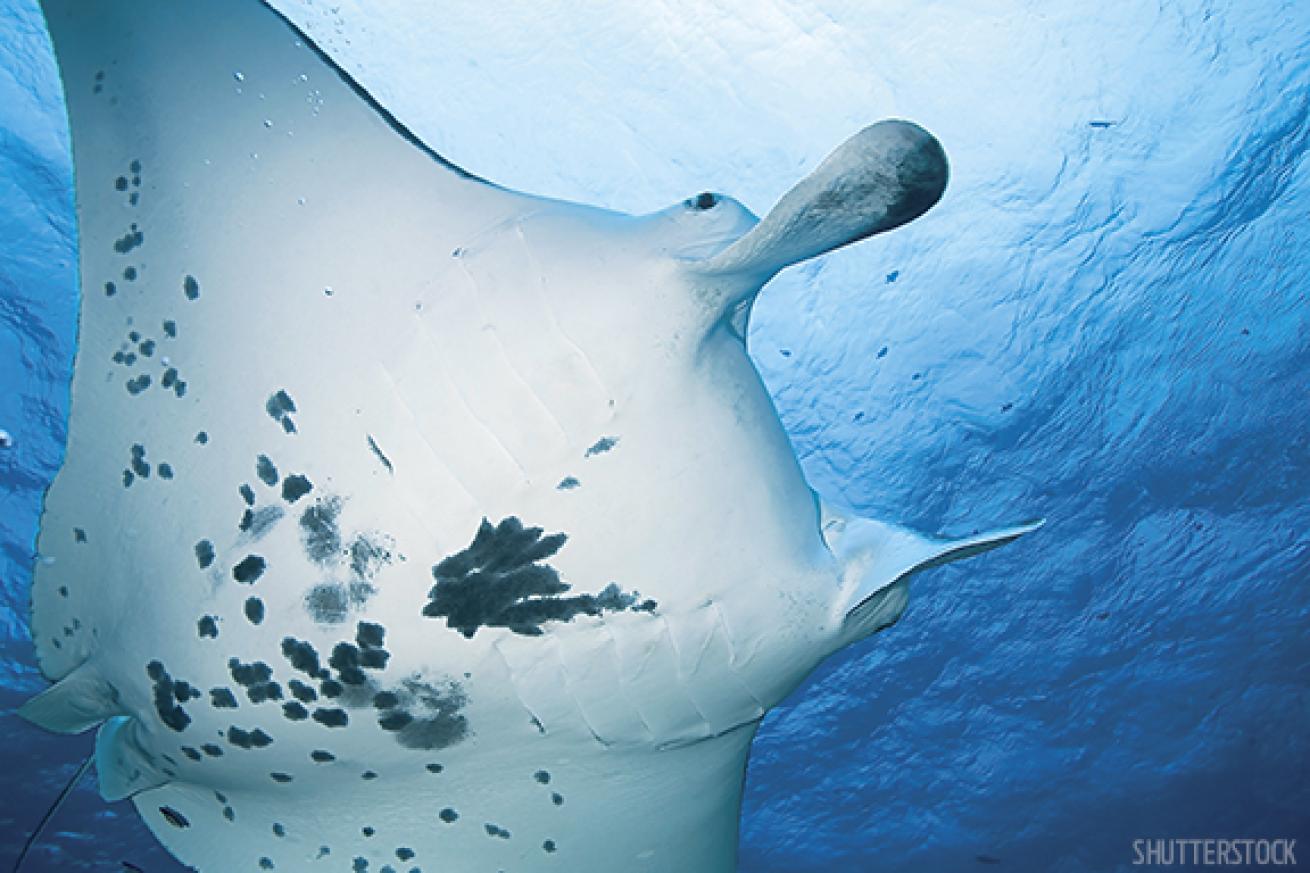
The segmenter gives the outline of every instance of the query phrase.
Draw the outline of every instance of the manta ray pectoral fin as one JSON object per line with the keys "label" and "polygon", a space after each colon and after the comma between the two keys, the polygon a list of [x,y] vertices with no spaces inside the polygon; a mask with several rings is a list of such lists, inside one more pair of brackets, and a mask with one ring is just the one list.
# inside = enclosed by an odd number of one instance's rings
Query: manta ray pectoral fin
{"label": "manta ray pectoral fin", "polygon": [[171,779],[155,765],[151,753],[146,750],[139,737],[140,723],[130,716],[116,716],[105,723],[96,735],[95,762],[101,796],[108,802],[124,799],[145,790],[166,784]]}
{"label": "manta ray pectoral fin", "polygon": [[905,224],[925,213],[942,197],[949,177],[948,163],[941,144],[923,128],[904,120],[884,120],[859,131],[828,156],[812,173],[792,188],[761,222],[715,256],[690,265],[697,272],[711,276],[740,277],[744,287],[735,297],[729,292],[728,304],[753,293],[771,276],[787,266]]}
{"label": "manta ray pectoral fin", "polygon": [[842,570],[841,596],[838,602],[839,646],[856,641],[891,626],[901,617],[908,602],[908,581],[915,574],[954,561],[978,555],[1008,543],[1042,526],[1041,520],[948,540],[928,538],[905,529],[870,519],[846,516],[825,505],[823,516],[824,538]]}
{"label": "manta ray pectoral fin", "polygon": [[80,733],[124,711],[115,690],[100,674],[92,662],[86,662],[48,688],[19,707],[18,714],[30,722],[53,732],[68,734]]}

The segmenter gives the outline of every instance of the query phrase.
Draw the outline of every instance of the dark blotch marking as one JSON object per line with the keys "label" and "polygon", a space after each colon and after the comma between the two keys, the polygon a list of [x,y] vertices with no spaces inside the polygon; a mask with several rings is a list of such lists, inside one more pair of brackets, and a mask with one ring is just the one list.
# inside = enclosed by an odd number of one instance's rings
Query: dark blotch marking
{"label": "dark blotch marking", "polygon": [[313,720],[327,727],[345,727],[348,723],[348,717],[345,710],[337,708],[316,708],[312,715]]}
{"label": "dark blotch marking", "polygon": [[104,290],[106,297],[112,297],[117,293],[117,289],[115,283],[111,281],[107,281],[104,286]]}
{"label": "dark blotch marking", "polygon": [[170,480],[174,478],[174,471],[170,464],[166,462],[159,463],[156,469],[160,478],[166,480]]}
{"label": "dark blotch marking", "polygon": [[187,746],[182,746],[181,751],[185,756],[191,760],[196,761],[202,760],[202,756],[198,749]]}
{"label": "dark blotch marking", "polygon": [[248,556],[232,568],[232,576],[237,582],[245,584],[253,584],[262,576],[266,568],[266,563],[263,557],[254,554]]}
{"label": "dark blotch marking", "polygon": [[310,755],[311,759],[317,763],[328,763],[336,760],[336,756],[330,752],[323,750],[313,750]]}
{"label": "dark blotch marking", "polygon": [[395,850],[396,857],[402,861],[408,861],[414,858],[416,853],[411,849],[407,847],[400,847]]}
{"label": "dark blotch marking", "polygon": [[286,718],[293,721],[301,721],[306,719],[309,715],[308,711],[303,704],[297,701],[290,701],[283,704],[283,713]]}
{"label": "dark blotch marking", "polygon": [[239,704],[231,690],[225,687],[210,689],[211,706],[215,708],[237,708]]}
{"label": "dark blotch marking", "polygon": [[235,810],[230,806],[225,806],[222,813],[224,818],[230,822],[235,821]]}
{"label": "dark blotch marking", "polygon": [[158,808],[160,813],[169,824],[180,829],[190,827],[190,822],[186,817],[176,810],[167,806],[162,806]]}
{"label": "dark blotch marking", "polygon": [[570,620],[578,614],[598,615],[605,611],[655,608],[653,600],[638,604],[638,594],[622,592],[613,582],[596,595],[559,596],[571,588],[544,559],[557,553],[567,538],[561,533],[543,536],[541,527],[524,527],[518,517],[510,516],[494,527],[484,518],[471,546],[433,566],[432,573],[436,583],[429,593],[430,602],[423,608],[423,616],[446,618],[446,625],[471,639],[480,627],[504,627],[522,635],[541,635],[544,622]]}
{"label": "dark blotch marking", "polygon": [[444,768],[440,763],[430,763],[424,766],[426,770],[431,773],[436,774],[443,772]]}
{"label": "dark blotch marking", "polygon": [[213,545],[208,539],[199,541],[195,546],[194,549],[198,564],[201,569],[206,569],[211,566],[216,556],[215,550]]}
{"label": "dark blotch marking", "polygon": [[134,396],[138,395],[149,387],[152,381],[148,374],[142,374],[132,379],[129,379],[125,384],[127,391]]}
{"label": "dark blotch marking", "polygon": [[258,862],[261,869],[268,870],[272,870],[275,866],[273,861],[267,857],[261,857]]}
{"label": "dark blotch marking", "polygon": [[584,457],[590,457],[604,453],[613,449],[619,441],[617,437],[606,436],[601,438],[586,450]]}
{"label": "dark blotch marking", "polygon": [[448,823],[454,823],[459,817],[458,813],[453,809],[448,807],[441,810],[438,815],[441,821]]}
{"label": "dark blotch marking", "polygon": [[252,624],[259,625],[263,621],[265,614],[265,608],[261,599],[257,597],[249,597],[245,602],[244,607],[244,611],[247,618]]}
{"label": "dark blotch marking", "polygon": [[238,490],[244,502],[249,506],[253,506],[255,502],[255,495],[253,490],[248,483],[243,483]]}
{"label": "dark blotch marking", "polygon": [[557,484],[556,489],[562,491],[575,489],[581,486],[580,481],[575,477],[571,476],[567,476]]}
{"label": "dark blotch marking", "polygon": [[258,478],[270,487],[276,485],[279,479],[279,474],[276,467],[270,458],[266,455],[260,454],[257,460],[256,469]]}
{"label": "dark blotch marking", "polygon": [[361,775],[361,779],[366,781],[370,781],[378,778],[378,774],[375,772],[370,770],[366,770]]}
{"label": "dark blotch marking", "polygon": [[230,726],[227,731],[227,739],[231,744],[243,749],[262,748],[270,745],[274,740],[259,728],[248,732],[235,726]]}
{"label": "dark blotch marking", "polygon": [[321,666],[318,654],[311,644],[291,637],[285,637],[281,644],[282,653],[294,669],[305,673],[312,678],[321,679],[329,675]]}
{"label": "dark blotch marking", "polygon": [[411,678],[403,681],[391,691],[397,697],[397,706],[382,709],[379,715],[379,726],[394,733],[397,743],[406,748],[432,750],[448,748],[464,740],[468,734],[468,722],[462,711],[467,702],[467,696],[459,684],[449,680],[439,685]]}
{"label": "dark blotch marking", "polygon": [[162,323],[162,328],[166,337],[170,338],[176,338],[177,332],[176,322],[173,320],[164,320]]}
{"label": "dark blotch marking", "polygon": [[179,681],[176,685],[161,663],[157,660],[149,662],[146,669],[147,674],[153,681],[153,700],[159,720],[174,731],[181,732],[190,724],[191,719],[179,704],[184,701],[191,698],[193,690],[189,684]]}
{"label": "dark blotch marking", "polygon": [[557,792],[552,792],[551,796],[551,800],[554,805],[558,806],[562,806],[564,802],[563,796]]}
{"label": "dark blotch marking", "polygon": [[484,828],[487,834],[491,836],[503,839],[510,839],[510,832],[492,823],[485,823]]}
{"label": "dark blotch marking", "polygon": [[384,645],[385,637],[385,628],[380,624],[360,621],[357,626],[356,641],[361,648],[380,648]]}
{"label": "dark blotch marking", "polygon": [[84,529],[76,526],[73,530],[75,542],[78,543],[87,543],[87,537]]}
{"label": "dark blotch marking", "polygon": [[127,190],[129,186],[129,181],[126,176],[120,176],[115,179],[114,186],[116,190],[122,192]]}
{"label": "dark blotch marking", "polygon": [[290,679],[287,684],[288,688],[296,699],[302,702],[307,703],[314,702],[318,696],[316,690],[297,679]]}
{"label": "dark blotch marking", "polygon": [[211,757],[220,757],[224,754],[222,748],[214,744],[211,743],[202,745],[201,750],[207,755]]}
{"label": "dark blotch marking", "polygon": [[316,622],[324,624],[339,624],[347,619],[350,603],[349,594],[343,585],[332,583],[323,583],[313,587],[306,595],[304,601],[305,609]]}
{"label": "dark blotch marking", "polygon": [[198,299],[200,295],[200,288],[196,279],[190,275],[185,275],[183,282],[183,290],[186,298],[193,301]]}
{"label": "dark blotch marking", "polygon": [[306,476],[299,474],[294,474],[286,477],[282,484],[282,498],[289,503],[293,503],[311,491],[313,486],[311,482]]}
{"label": "dark blotch marking", "polygon": [[388,472],[394,474],[394,469],[392,464],[388,458],[382,451],[374,439],[371,435],[367,435],[367,444],[371,451]]}
{"label": "dark blotch marking", "polygon": [[197,433],[194,441],[198,444],[202,445],[206,445],[209,440],[208,434],[204,430]]}
{"label": "dark blotch marking", "polygon": [[275,822],[272,826],[272,831],[276,837],[285,837],[286,831],[282,824]]}
{"label": "dark blotch marking", "polygon": [[266,412],[270,417],[279,422],[286,433],[295,433],[296,429],[290,415],[298,411],[296,405],[290,396],[284,389],[280,389],[269,397],[265,405]]}
{"label": "dark blotch marking", "polygon": [[545,785],[550,783],[551,777],[548,771],[543,770],[539,770],[534,773],[534,779],[539,783]]}
{"label": "dark blotch marking", "polygon": [[273,781],[284,784],[292,781],[293,777],[288,774],[280,772],[270,772],[270,777]]}
{"label": "dark blotch marking", "polygon": [[217,638],[218,634],[217,617],[210,615],[206,615],[197,621],[197,626],[198,636],[202,638]]}
{"label": "dark blotch marking", "polygon": [[546,839],[541,846],[546,853],[554,853],[556,850],[556,844],[554,840]]}
{"label": "dark blotch marking", "polygon": [[[328,565],[338,559],[343,551],[338,519],[343,505],[339,497],[329,497],[316,501],[305,509],[300,518],[301,540],[306,555],[313,561],[321,565]],[[287,482],[290,482],[292,477],[288,477]]]}
{"label": "dark blotch marking", "polygon": [[355,576],[364,580],[370,580],[376,577],[382,566],[392,561],[392,553],[385,546],[364,535],[359,535],[352,542],[349,548],[351,569]]}
{"label": "dark blotch marking", "polygon": [[133,266],[128,266],[123,271],[123,278],[128,281],[135,281],[138,276],[138,270]]}

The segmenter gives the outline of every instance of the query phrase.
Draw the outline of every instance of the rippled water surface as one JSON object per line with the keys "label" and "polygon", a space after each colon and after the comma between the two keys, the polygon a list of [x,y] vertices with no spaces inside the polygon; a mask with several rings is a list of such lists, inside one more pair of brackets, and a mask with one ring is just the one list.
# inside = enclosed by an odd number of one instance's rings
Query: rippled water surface
{"label": "rippled water surface", "polygon": [[[1310,274],[1310,6],[1299,0],[969,3],[962,0],[632,0],[581,11],[517,0],[494,16],[469,3],[435,16],[424,3],[284,0],[278,4],[432,146],[457,163],[508,186],[640,212],[706,188],[732,193],[760,213],[845,136],[879,116],[909,116],[938,134],[953,162],[952,189],[926,220],[782,275],[764,292],[752,326],[751,349],[815,487],[872,515],[948,534],[1045,515],[1045,530],[997,553],[919,577],[908,614],[896,628],[836,655],[763,724],[752,756],[742,828],[742,871],[884,870],[1128,870],[1135,837],[1299,837],[1310,856]],[[34,3],[0,0],[0,425],[13,439],[0,453],[0,748],[0,855],[9,856],[90,747],[90,737],[54,738],[20,722],[12,711],[41,686],[25,624],[40,495],[61,461],[76,316],[71,180],[59,86]],[[87,780],[37,852],[38,869],[176,869],[123,803],[104,805]]]}

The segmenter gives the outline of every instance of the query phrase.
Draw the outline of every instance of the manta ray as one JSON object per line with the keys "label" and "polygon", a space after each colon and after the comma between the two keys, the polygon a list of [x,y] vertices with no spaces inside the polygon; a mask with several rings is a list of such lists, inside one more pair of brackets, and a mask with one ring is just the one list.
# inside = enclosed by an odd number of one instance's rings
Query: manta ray
{"label": "manta ray", "polygon": [[706,192],[640,217],[508,191],[458,168],[428,148],[273,9],[258,0],[43,0],[70,116],[80,240],[81,308],[66,461],[46,496],[32,593],[32,638],[49,688],[23,706],[24,717],[54,732],[97,730],[95,768],[106,800],[128,798],[168,851],[197,870],[497,872],[733,871],[745,764],[757,725],[825,656],[898,620],[914,573],[1012,541],[1035,522],[950,540],[922,536],[821,500],[809,486],[748,352],[745,332],[755,295],[778,270],[916,219],[940,199],[949,175],[941,144],[910,121],[883,120],[852,136],[760,220],[733,198]]}

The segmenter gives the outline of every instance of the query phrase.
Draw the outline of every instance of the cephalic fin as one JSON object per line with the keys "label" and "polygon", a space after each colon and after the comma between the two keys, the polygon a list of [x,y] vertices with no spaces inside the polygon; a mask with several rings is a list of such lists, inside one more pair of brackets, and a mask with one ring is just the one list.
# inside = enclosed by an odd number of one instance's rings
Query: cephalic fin
{"label": "cephalic fin", "polygon": [[842,569],[841,592],[837,604],[841,645],[853,642],[892,625],[899,619],[908,602],[908,580],[915,574],[954,561],[974,556],[1006,544],[1042,526],[1043,519],[953,539],[930,538],[897,526],[847,514],[824,504],[822,523],[824,539]]}
{"label": "cephalic fin", "polygon": [[49,731],[66,734],[81,733],[111,717],[125,712],[117,692],[100,674],[90,661],[83,663],[53,685],[24,703],[17,713],[30,722]]}

